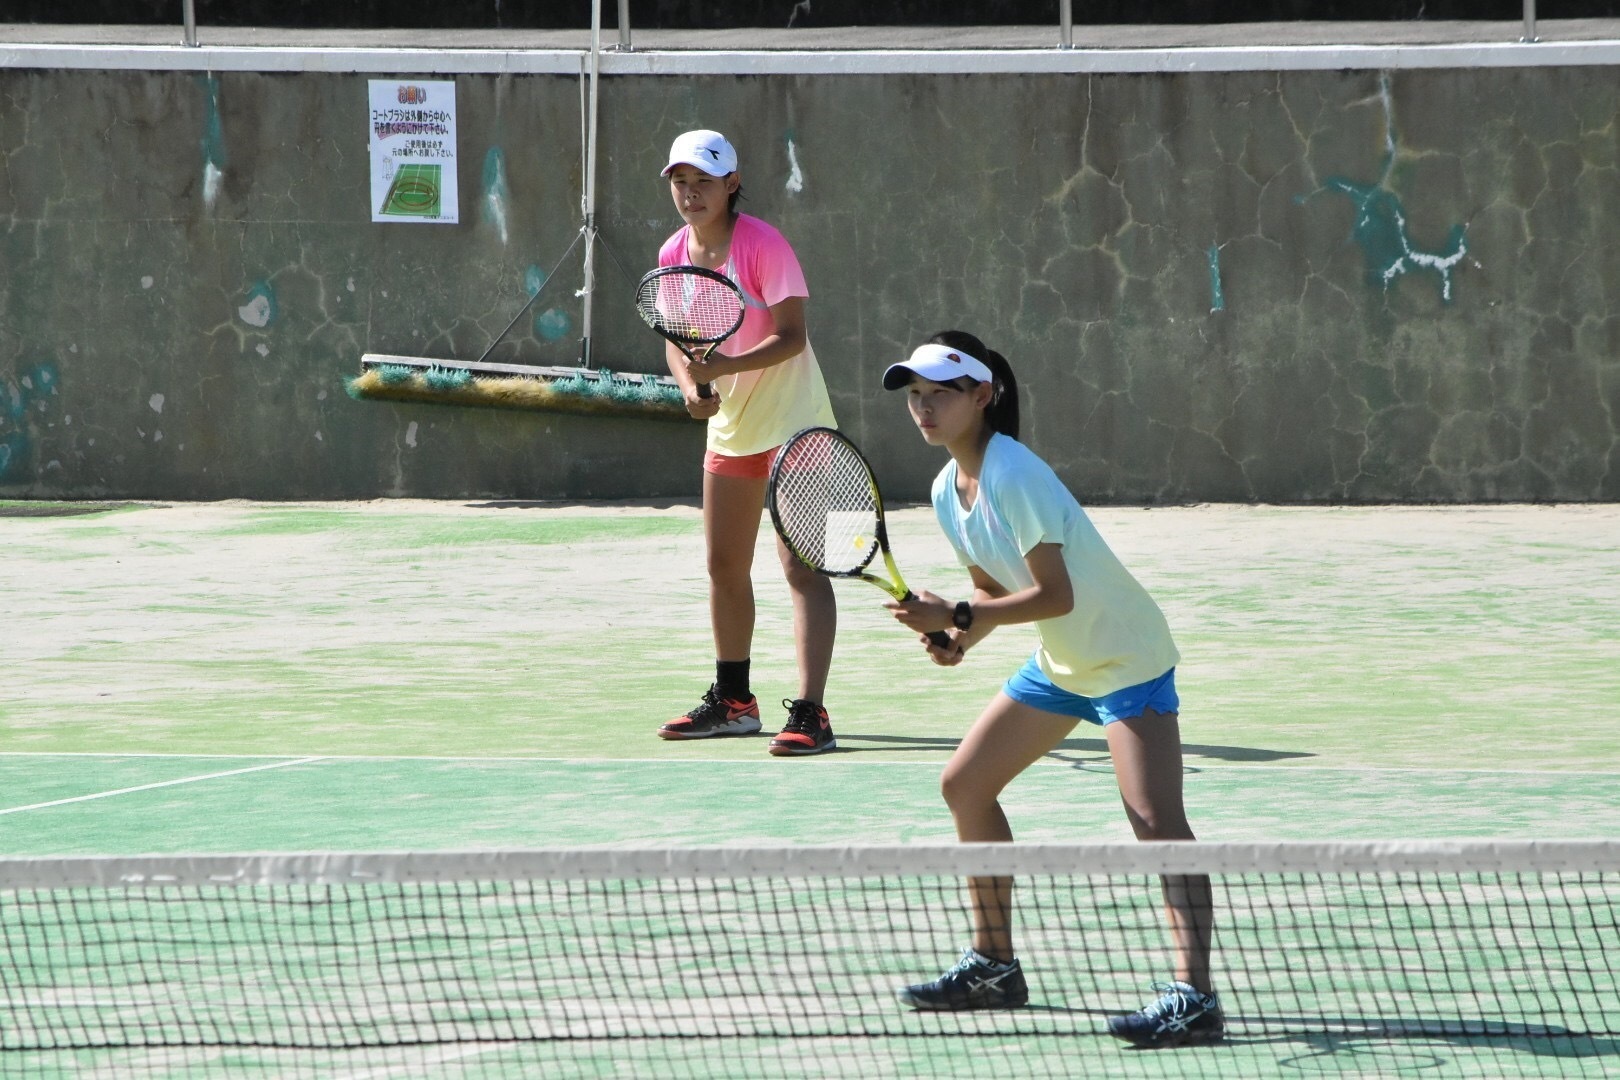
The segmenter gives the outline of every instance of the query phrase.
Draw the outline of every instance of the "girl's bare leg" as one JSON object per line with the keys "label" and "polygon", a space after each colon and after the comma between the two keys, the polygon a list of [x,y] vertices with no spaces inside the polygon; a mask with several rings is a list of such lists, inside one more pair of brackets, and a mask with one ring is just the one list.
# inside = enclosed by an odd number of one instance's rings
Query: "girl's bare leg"
{"label": "girl's bare leg", "polygon": [[[952,813],[959,840],[966,842],[1011,842],[1012,832],[998,800],[1001,790],[1026,768],[1056,747],[1076,725],[1077,720],[1025,706],[999,692],[972,726],[945,768],[941,781],[942,793]],[[1015,956],[1011,930],[1011,879],[1003,877],[973,877],[968,879],[974,926],[973,948],[986,957],[1007,962]]]}
{"label": "girl's bare leg", "polygon": [[[1150,709],[1141,716],[1108,724],[1104,729],[1128,819],[1139,841],[1195,840],[1186,818],[1183,800],[1183,773],[1178,718],[1176,713],[1158,713]],[[1212,992],[1209,968],[1214,910],[1208,875],[1164,875],[1161,879],[1163,900],[1176,956],[1176,979],[1206,993]]]}
{"label": "girl's bare leg", "polygon": [[785,543],[778,537],[777,546],[793,604],[795,640],[800,681],[797,697],[824,704],[837,624],[837,610],[832,580],[810,569],[789,551]]}
{"label": "girl's bare leg", "polygon": [[710,614],[717,660],[738,661],[750,659],[755,618],[755,605],[751,569],[764,503],[765,479],[722,476],[705,471],[703,491],[703,518],[706,543]]}

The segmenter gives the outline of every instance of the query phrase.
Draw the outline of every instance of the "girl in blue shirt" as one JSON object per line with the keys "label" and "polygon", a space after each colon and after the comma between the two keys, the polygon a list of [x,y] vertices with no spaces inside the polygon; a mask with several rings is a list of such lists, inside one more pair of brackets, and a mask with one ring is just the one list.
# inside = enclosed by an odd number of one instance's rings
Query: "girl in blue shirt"
{"label": "girl in blue shirt", "polygon": [[[910,415],[928,444],[946,448],[951,458],[934,483],[933,501],[940,524],[973,582],[972,598],[954,604],[924,590],[914,601],[887,604],[901,623],[922,635],[943,629],[950,639],[943,649],[922,639],[935,663],[954,667],[997,626],[1033,622],[1039,643],[1033,655],[985,707],[946,766],[941,783],[960,841],[1010,842],[1013,834],[997,798],[1010,781],[1053,749],[1083,720],[1103,727],[1129,822],[1140,840],[1193,840],[1183,805],[1181,750],[1173,669],[1179,657],[1161,611],[1108,548],[1076,500],[1047,464],[1018,441],[1018,386],[1006,359],[969,333],[946,330],[883,375],[886,390],[906,389]],[[1174,982],[1154,985],[1160,996],[1138,1012],[1109,1018],[1110,1032],[1138,1046],[1169,1046],[1222,1039],[1225,1025],[1210,979],[1211,893],[1207,875],[1164,875],[1161,888],[1177,961]],[[921,1010],[1001,1008],[1024,1005],[1029,996],[1011,936],[1011,878],[969,878],[975,937],[959,962],[937,980],[899,989],[899,1000]]]}

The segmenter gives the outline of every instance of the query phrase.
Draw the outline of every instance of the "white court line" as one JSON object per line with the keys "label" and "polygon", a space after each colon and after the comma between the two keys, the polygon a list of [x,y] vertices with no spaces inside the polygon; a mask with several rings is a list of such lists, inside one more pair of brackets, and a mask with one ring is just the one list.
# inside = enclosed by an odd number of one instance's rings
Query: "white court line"
{"label": "white court line", "polygon": [[447,1048],[430,1060],[425,1053],[422,1060],[393,1065],[378,1066],[363,1072],[335,1074],[342,1080],[373,1080],[371,1078],[419,1075],[423,1065],[441,1066],[453,1061],[482,1056],[500,1049],[496,1046],[475,1046],[469,1049]]}
{"label": "white court line", "polygon": [[104,798],[130,793],[209,780],[295,765],[312,763],[325,760],[319,756],[294,760],[282,761],[239,769],[148,784],[16,807],[0,809],[0,816],[27,811]]}
{"label": "white court line", "polygon": [[[0,758],[214,759],[241,760],[276,758],[279,764],[299,764],[309,762],[415,762],[493,764],[569,764],[590,765],[651,764],[690,768],[708,765],[792,768],[773,758],[671,758],[438,755],[352,755],[330,754],[293,761],[279,761],[286,755],[117,752],[0,751]],[[1406,774],[1430,775],[1437,773],[1456,774],[1559,777],[1618,777],[1620,769],[1522,769],[1467,767],[1377,766],[1363,765],[1231,764],[1193,760],[1188,766],[1200,773],[1235,771]],[[942,759],[923,760],[843,760],[847,766],[940,768]],[[1056,757],[1037,761],[1032,767],[1072,768],[1077,762]],[[1071,750],[1058,752],[1107,754],[1104,750],[1092,751]],[[941,746],[933,749],[944,752],[952,748]],[[859,737],[848,736],[852,743]]]}

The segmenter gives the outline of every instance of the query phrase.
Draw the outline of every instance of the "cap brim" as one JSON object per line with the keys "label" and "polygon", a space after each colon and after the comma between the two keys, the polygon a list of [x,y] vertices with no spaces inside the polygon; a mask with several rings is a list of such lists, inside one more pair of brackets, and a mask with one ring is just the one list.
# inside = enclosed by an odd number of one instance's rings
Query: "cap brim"
{"label": "cap brim", "polygon": [[689,165],[708,175],[719,178],[729,175],[729,173],[716,173],[701,163],[683,158],[683,159],[674,160],[667,164],[661,175],[666,177],[675,168],[680,165]]}

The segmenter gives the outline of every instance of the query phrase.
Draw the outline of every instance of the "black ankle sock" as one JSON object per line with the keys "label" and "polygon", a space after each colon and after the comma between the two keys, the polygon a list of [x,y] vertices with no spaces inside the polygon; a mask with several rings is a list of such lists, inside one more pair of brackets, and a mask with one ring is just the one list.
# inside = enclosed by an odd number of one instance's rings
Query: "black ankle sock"
{"label": "black ankle sock", "polygon": [[746,659],[739,661],[726,661],[720,660],[716,662],[716,682],[717,692],[722,696],[733,700],[742,701],[751,696],[749,677],[750,660]]}

